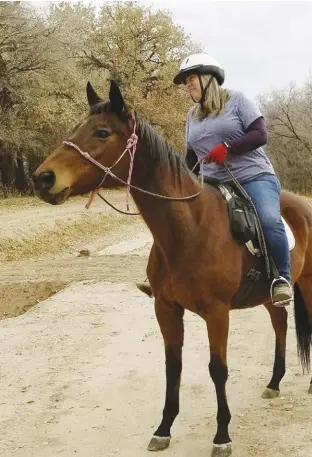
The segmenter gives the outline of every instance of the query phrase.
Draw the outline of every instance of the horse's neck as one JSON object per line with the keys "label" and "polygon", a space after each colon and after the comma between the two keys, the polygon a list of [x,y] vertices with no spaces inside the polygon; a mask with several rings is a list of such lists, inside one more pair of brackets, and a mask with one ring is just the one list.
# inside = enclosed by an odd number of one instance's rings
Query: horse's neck
{"label": "horse's neck", "polygon": [[[166,256],[171,256],[174,250],[180,250],[183,245],[189,237],[195,227],[196,221],[195,213],[198,212],[196,199],[181,202],[171,201],[166,201],[155,196],[151,196],[134,190],[132,196],[152,234],[155,242]],[[147,176],[143,169],[141,170],[136,167],[132,183],[141,188],[150,192],[176,198],[188,196],[196,193],[200,191],[200,184],[184,170],[182,169],[177,172],[174,170],[157,168]]]}

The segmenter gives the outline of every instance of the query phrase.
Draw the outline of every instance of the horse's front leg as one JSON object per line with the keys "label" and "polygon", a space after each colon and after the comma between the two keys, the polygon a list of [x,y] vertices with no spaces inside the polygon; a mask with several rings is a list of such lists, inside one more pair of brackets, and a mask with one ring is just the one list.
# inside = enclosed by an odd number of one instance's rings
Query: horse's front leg
{"label": "horse's front leg", "polygon": [[148,450],[153,451],[158,451],[166,449],[169,446],[171,437],[171,427],[175,419],[179,412],[179,395],[182,366],[182,353],[184,330],[183,317],[184,309],[179,305],[156,300],[155,305],[156,316],[163,336],[165,349],[166,365],[166,395],[162,421],[153,436],[148,446]]}
{"label": "horse's front leg", "polygon": [[227,356],[227,345],[229,325],[229,308],[226,304],[219,303],[209,311],[205,317],[208,333],[210,348],[210,359],[209,368],[210,374],[215,386],[218,410],[217,411],[217,432],[214,438],[213,443],[212,457],[228,457],[231,453],[231,440],[228,431],[228,426],[231,420],[231,416],[227,401],[225,388],[228,377]]}

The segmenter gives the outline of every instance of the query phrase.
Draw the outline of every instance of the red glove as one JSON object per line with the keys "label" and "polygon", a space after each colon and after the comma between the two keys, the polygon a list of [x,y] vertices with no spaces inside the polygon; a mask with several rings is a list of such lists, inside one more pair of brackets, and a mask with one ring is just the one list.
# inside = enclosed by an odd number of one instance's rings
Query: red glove
{"label": "red glove", "polygon": [[204,160],[205,163],[209,163],[214,162],[221,165],[224,164],[228,154],[228,148],[226,144],[222,143],[221,144],[215,145],[206,156]]}

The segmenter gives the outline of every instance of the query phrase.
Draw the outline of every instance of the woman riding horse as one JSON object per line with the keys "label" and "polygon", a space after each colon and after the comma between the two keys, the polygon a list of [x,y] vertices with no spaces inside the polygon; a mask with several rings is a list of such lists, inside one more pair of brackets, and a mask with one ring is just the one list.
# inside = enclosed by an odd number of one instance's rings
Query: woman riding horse
{"label": "woman riding horse", "polygon": [[[257,260],[246,248],[235,241],[231,233],[226,201],[215,187],[208,185],[202,188],[197,178],[192,174],[179,154],[143,119],[128,107],[116,82],[111,80],[108,101],[103,101],[88,82],[86,89],[90,110],[86,118],[76,127],[67,140],[58,146],[43,162],[33,175],[35,191],[40,198],[53,205],[60,204],[72,196],[96,191],[101,187],[127,186],[144,220],[152,233],[154,242],[148,259],[147,273],[154,298],[155,313],[163,338],[166,361],[166,395],[162,418],[148,446],[151,451],[164,450],[170,445],[172,425],[179,412],[179,394],[182,366],[182,351],[184,339],[184,310],[188,310],[200,316],[206,322],[210,352],[209,372],[215,387],[217,402],[217,429],[213,440],[212,457],[228,457],[231,453],[231,440],[229,430],[231,416],[226,394],[226,384],[228,376],[227,353],[230,310],[248,308],[264,304],[270,315],[276,338],[273,375],[262,397],[269,398],[278,397],[280,383],[285,373],[285,358],[287,323],[287,312],[285,307],[272,306],[269,294],[269,282],[266,275],[261,276],[246,299],[234,304],[233,299],[244,283],[246,276]],[[312,213],[309,205],[302,197],[284,191],[281,195],[282,213],[294,233],[296,244],[291,253],[291,264],[294,293],[295,315],[298,349],[303,367],[309,368],[312,334]],[[220,120],[232,106],[233,121],[239,126],[239,118],[246,127],[260,117],[257,111],[250,117],[239,112],[239,106],[248,104],[240,94],[229,92],[229,98],[224,104],[224,113],[199,120],[191,118],[188,122],[201,127]],[[236,164],[247,173],[267,161],[259,148],[240,155],[229,152],[228,159],[234,172]],[[278,198],[277,183],[275,193],[267,179],[276,179],[268,164],[268,172],[261,177],[263,186],[270,189],[271,203]],[[200,129],[195,136],[188,139],[200,155]],[[206,169],[222,172],[221,166],[207,164]],[[231,129],[227,139],[232,144],[234,133]],[[220,157],[215,148],[210,158]],[[279,217],[278,203],[272,205]],[[179,78],[185,79],[184,67]],[[193,97],[198,99],[194,84]],[[245,168],[240,165],[240,159],[244,159]],[[229,120],[225,125],[228,130],[231,126]],[[281,270],[285,277],[289,272]],[[203,111],[199,103],[199,114]],[[204,82],[204,75],[198,81]],[[207,151],[203,146],[202,155]]]}
{"label": "woman riding horse", "polygon": [[281,187],[272,165],[262,147],[267,143],[267,132],[265,122],[259,108],[241,92],[232,90],[226,90],[221,87],[224,81],[224,70],[215,59],[205,53],[191,54],[182,61],[179,72],[174,79],[175,84],[185,84],[190,95],[195,104],[190,110],[187,116],[186,127],[186,140],[187,154],[186,159],[190,167],[194,167],[194,156],[204,161],[203,174],[204,178],[214,178],[224,184],[232,179],[223,165],[225,161],[238,181],[249,195],[255,205],[263,230],[267,245],[280,275],[279,279],[274,279],[272,285],[272,300],[274,305],[279,306],[288,305],[292,298],[292,289],[290,283],[290,259],[289,248],[284,225],[281,218],[280,209],[280,195]]}

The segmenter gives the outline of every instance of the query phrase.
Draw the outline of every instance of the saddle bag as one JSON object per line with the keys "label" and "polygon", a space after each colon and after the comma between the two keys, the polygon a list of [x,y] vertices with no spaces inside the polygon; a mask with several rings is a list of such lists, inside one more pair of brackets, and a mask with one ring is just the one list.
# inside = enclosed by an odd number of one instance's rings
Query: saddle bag
{"label": "saddle bag", "polygon": [[228,210],[230,222],[231,231],[234,238],[238,243],[244,244],[251,240],[252,241],[257,239],[256,223],[256,219],[255,215],[253,211],[249,206],[247,202],[240,197],[236,195],[232,195],[232,198],[228,202]]}

